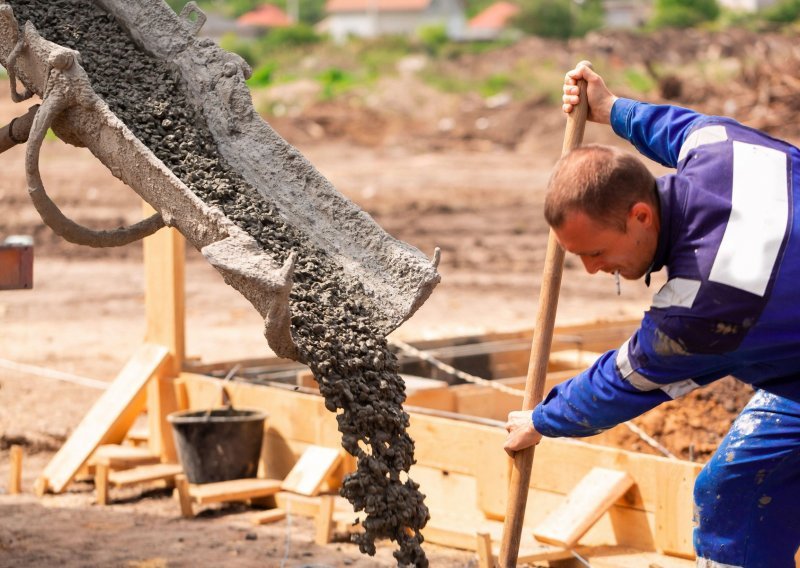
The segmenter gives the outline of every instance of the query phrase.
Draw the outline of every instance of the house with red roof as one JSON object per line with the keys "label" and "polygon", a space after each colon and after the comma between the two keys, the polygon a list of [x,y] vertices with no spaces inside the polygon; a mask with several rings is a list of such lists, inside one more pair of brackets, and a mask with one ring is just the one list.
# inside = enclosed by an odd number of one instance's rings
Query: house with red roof
{"label": "house with red roof", "polygon": [[326,5],[327,20],[326,27],[328,31],[335,40],[342,41],[349,36],[364,37],[376,37],[384,35],[411,35],[421,27],[432,25],[443,25],[451,39],[459,39],[465,36],[466,20],[463,0],[327,0]]}
{"label": "house with red roof", "polygon": [[520,9],[518,5],[507,1],[501,0],[490,5],[468,21],[468,34],[470,39],[481,40],[485,40],[494,39],[500,36],[508,27],[511,20],[519,13]]}
{"label": "house with red roof", "polygon": [[282,10],[276,6],[271,4],[262,4],[253,10],[242,15],[236,20],[238,25],[244,27],[261,28],[265,30],[293,25],[293,20]]}

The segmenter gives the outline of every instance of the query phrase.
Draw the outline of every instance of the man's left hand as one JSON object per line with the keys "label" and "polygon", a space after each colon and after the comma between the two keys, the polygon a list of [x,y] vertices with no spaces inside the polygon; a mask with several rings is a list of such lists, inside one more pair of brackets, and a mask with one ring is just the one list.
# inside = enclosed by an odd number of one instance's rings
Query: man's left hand
{"label": "man's left hand", "polygon": [[513,457],[515,452],[519,451],[537,444],[541,441],[542,435],[534,428],[531,411],[513,411],[509,413],[506,429],[509,433],[504,444],[504,449],[509,455]]}

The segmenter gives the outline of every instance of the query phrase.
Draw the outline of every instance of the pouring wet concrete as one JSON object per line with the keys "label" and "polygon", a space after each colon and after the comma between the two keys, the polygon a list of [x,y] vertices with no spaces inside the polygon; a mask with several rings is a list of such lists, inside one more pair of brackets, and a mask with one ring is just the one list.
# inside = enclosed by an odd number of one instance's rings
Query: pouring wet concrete
{"label": "pouring wet concrete", "polygon": [[406,395],[396,360],[383,336],[371,322],[370,299],[358,283],[344,277],[340,266],[311,242],[301,229],[286,222],[278,206],[257,192],[223,160],[201,114],[189,104],[183,90],[181,77],[174,67],[141,51],[111,16],[92,3],[76,0],[9,0],[20,25],[29,19],[46,39],[81,52],[81,62],[95,90],[123,122],[173,173],[203,201],[220,209],[232,221],[256,239],[262,249],[281,265],[293,251],[298,254],[290,303],[292,316],[291,331],[302,361],[309,365],[318,381],[327,409],[336,413],[343,447],[357,458],[357,470],[343,481],[342,493],[358,511],[365,511],[364,533],[354,537],[363,553],[375,554],[375,539],[390,538],[400,545],[394,556],[401,565],[427,566],[420,531],[430,517],[417,484],[407,476],[414,459],[414,444],[406,431],[410,417],[401,408]]}

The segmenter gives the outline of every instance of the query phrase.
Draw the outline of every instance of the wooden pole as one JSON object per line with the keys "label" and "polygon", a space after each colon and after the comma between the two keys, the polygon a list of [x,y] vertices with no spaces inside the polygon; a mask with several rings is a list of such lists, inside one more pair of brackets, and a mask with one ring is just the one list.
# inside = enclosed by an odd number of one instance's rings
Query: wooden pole
{"label": "wooden pole", "polygon": [[10,467],[8,492],[13,495],[21,493],[22,481],[22,472],[23,448],[18,445],[12,445],[10,449]]}
{"label": "wooden pole", "polygon": [[[537,318],[534,330],[522,410],[532,410],[542,399],[560,289],[565,254],[551,229],[549,233]],[[515,453],[513,462],[500,553],[498,559],[500,568],[513,568],[517,562],[535,448],[535,446]],[[588,109],[585,81],[579,81],[581,103],[568,114],[562,152],[562,157],[582,143]]]}
{"label": "wooden pole", "polygon": [[[145,273],[145,294],[146,328],[145,341],[168,347],[171,359],[152,380],[148,386],[147,399],[149,434],[148,444],[153,453],[162,457],[162,462],[177,463],[177,456],[170,426],[165,417],[171,412],[178,410],[174,392],[174,379],[182,370],[185,352],[185,239],[175,228],[164,228],[143,240]],[[155,211],[149,204],[143,203],[143,213],[146,218]]]}

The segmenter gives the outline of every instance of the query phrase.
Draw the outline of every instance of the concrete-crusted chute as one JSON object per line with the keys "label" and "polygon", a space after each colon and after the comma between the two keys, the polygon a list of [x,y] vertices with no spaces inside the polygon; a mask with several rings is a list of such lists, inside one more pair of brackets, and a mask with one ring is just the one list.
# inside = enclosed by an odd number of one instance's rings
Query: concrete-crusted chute
{"label": "concrete-crusted chute", "polygon": [[[202,251],[229,284],[241,292],[266,319],[268,343],[280,356],[299,357],[290,330],[290,310],[287,300],[292,284],[292,262],[264,253],[252,236],[232,222],[219,207],[201,200],[141,142],[94,91],[77,52],[44,39],[30,21],[20,29],[10,2],[0,2],[0,62],[8,69],[15,101],[22,101],[36,93],[44,100],[32,127],[26,162],[30,194],[44,221],[68,241],[94,246],[117,246],[142,238],[164,225],[176,227],[194,247]],[[142,50],[178,69],[188,101],[201,113],[222,157],[253,188],[278,209],[279,215],[339,265],[347,278],[363,286],[373,324],[379,332],[388,333],[413,314],[439,280],[435,264],[414,248],[389,236],[365,213],[344,197],[297,151],[275,133],[254,110],[245,81],[251,71],[242,58],[218,48],[212,41],[195,37],[206,17],[192,2],[179,17],[159,0],[101,0],[94,2],[114,17]],[[66,218],[45,192],[38,168],[40,145],[49,126],[63,141],[86,148],[157,211],[156,215],[130,227],[106,231],[87,229]],[[17,92],[17,79],[25,86],[25,93]]]}

